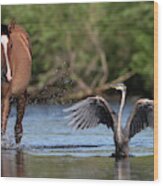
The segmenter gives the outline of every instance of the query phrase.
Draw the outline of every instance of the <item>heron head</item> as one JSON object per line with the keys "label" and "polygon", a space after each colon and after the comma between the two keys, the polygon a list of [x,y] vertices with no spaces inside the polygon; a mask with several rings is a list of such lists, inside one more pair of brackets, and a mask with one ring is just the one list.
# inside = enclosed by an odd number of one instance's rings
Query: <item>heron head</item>
{"label": "heron head", "polygon": [[125,84],[121,83],[116,83],[118,84],[111,84],[110,87],[115,89],[118,90],[122,91],[126,91],[126,87]]}

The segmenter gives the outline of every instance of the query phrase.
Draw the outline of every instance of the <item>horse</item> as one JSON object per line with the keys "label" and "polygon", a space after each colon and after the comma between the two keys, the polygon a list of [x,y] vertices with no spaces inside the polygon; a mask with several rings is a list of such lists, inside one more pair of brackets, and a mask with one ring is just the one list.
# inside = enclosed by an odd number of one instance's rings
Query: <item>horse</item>
{"label": "horse", "polygon": [[[9,41],[5,43],[7,48],[7,53],[8,59],[7,59],[5,54],[4,53],[4,47],[1,42],[1,54],[2,52],[1,59],[1,72],[6,71],[5,68],[10,68],[11,70],[11,79],[8,79],[7,75],[6,73],[2,73],[3,78],[1,77],[2,82],[1,83],[1,118],[1,134],[2,138],[5,135],[7,127],[7,122],[10,111],[11,106],[11,102],[10,101],[12,97],[16,98],[16,102],[17,106],[16,105],[17,114],[15,128],[15,141],[18,146],[21,141],[23,134],[23,129],[22,122],[24,115],[26,105],[27,97],[27,87],[30,81],[31,76],[32,60],[31,44],[30,39],[28,34],[24,29],[24,28],[14,23],[12,23],[7,26],[9,35],[6,34]],[[7,67],[7,61],[8,60],[10,65]]]}

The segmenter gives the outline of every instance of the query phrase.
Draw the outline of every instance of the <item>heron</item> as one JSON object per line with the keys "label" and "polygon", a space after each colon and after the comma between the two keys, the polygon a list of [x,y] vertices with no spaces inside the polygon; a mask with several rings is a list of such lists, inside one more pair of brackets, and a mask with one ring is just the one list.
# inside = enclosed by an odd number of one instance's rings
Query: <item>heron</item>
{"label": "heron", "polygon": [[115,145],[115,153],[112,154],[114,157],[119,159],[129,157],[129,143],[130,139],[140,132],[148,127],[154,128],[154,104],[153,100],[145,98],[138,99],[135,104],[133,110],[128,118],[126,125],[123,128],[122,123],[122,116],[125,104],[127,88],[124,83],[113,84],[109,87],[121,92],[121,97],[119,109],[118,114],[114,111],[108,101],[106,101],[103,97],[99,96],[89,97],[83,100],[78,102],[71,106],[63,110],[68,114],[66,117],[68,120],[68,125],[75,129],[75,130],[80,129],[86,129],[95,127],[99,125],[99,124],[103,124],[112,129],[113,133],[113,137]]}

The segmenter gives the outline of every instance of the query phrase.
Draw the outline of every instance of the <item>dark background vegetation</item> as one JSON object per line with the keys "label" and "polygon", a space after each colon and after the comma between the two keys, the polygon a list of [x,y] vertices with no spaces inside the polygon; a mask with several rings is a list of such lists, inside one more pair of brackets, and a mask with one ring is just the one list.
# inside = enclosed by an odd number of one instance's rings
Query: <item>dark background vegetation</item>
{"label": "dark background vegetation", "polygon": [[109,83],[124,82],[128,87],[128,94],[143,97],[153,97],[153,78],[154,74],[153,70],[154,62],[154,6],[153,2],[124,2],[122,3],[102,3],[78,4],[20,5],[3,5],[1,10],[2,14],[2,23],[9,24],[12,19],[25,28],[29,34],[32,42],[33,61],[32,76],[31,83],[28,89],[31,99],[39,101],[51,100],[60,102],[82,98],[91,95],[100,94],[109,95]]}

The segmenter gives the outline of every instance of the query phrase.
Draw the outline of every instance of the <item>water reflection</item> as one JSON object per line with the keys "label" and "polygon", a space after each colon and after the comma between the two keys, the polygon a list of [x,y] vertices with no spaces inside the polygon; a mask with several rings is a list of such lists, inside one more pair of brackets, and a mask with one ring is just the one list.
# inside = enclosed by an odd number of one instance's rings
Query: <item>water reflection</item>
{"label": "water reflection", "polygon": [[5,154],[3,150],[2,149],[1,158],[1,172],[3,177],[23,177],[25,175],[24,168],[25,167],[24,164],[24,159],[23,152],[21,150],[13,151],[6,151]]}
{"label": "water reflection", "polygon": [[62,156],[53,156],[45,155],[41,156],[36,154],[32,155],[26,152],[18,150],[1,150],[1,172],[3,177],[21,177],[44,178],[56,178],[79,179],[89,179],[120,180],[153,180],[153,156],[147,157],[137,157],[139,158],[134,157],[126,159],[118,160],[116,162],[114,158],[106,157],[84,157]]}
{"label": "water reflection", "polygon": [[[106,180],[117,179],[153,180],[153,156],[148,157],[149,155],[153,155],[153,131],[149,129],[144,131],[133,138],[130,143],[130,153],[140,157],[138,158],[130,158],[127,160],[121,160],[117,161],[113,158],[107,157],[114,152],[114,144],[112,131],[106,129],[106,127],[102,125],[96,128],[84,131],[73,133],[63,118],[63,108],[56,106],[35,105],[27,108],[26,116],[24,119],[24,134],[21,145],[22,151],[17,151],[13,143],[14,138],[12,135],[14,132],[13,124],[15,121],[15,115],[14,110],[12,110],[8,125],[8,132],[9,140],[7,140],[6,148],[2,148],[1,168],[2,176],[9,177],[27,177],[66,178],[89,179],[104,179]],[[124,112],[124,119],[128,117],[128,113],[130,112],[132,104],[129,104]]]}
{"label": "water reflection", "polygon": [[15,156],[15,160],[16,168],[17,175],[18,177],[22,177],[24,174],[24,159],[23,152],[20,150],[19,152],[18,150]]}
{"label": "water reflection", "polygon": [[[129,159],[114,160],[114,158],[94,157],[94,160],[87,158],[84,159],[82,158],[65,157],[65,160],[62,164],[63,158],[64,157],[58,157],[57,161],[56,162],[56,157],[47,158],[43,157],[45,162],[48,164],[46,165],[53,164],[49,161],[52,161],[53,158],[53,163],[54,171],[50,171],[51,173],[53,172],[54,173],[49,175],[49,170],[50,169],[42,169],[36,172],[37,168],[37,167],[39,163],[39,170],[42,165],[42,161],[39,156],[37,161],[33,160],[34,157],[31,156],[26,154],[21,150],[13,150],[5,151],[7,150],[2,150],[1,160],[2,162],[2,168],[1,172],[3,177],[28,177],[31,175],[30,177],[51,177],[56,178],[54,177],[67,178],[75,178],[100,179],[100,177],[104,178],[105,179],[126,180],[130,180],[131,178],[130,162]],[[71,164],[66,164],[67,161],[68,163],[71,159]],[[69,173],[67,177],[67,174],[64,173],[64,171]],[[94,167],[91,172],[90,169],[93,166]],[[76,172],[77,170],[78,174],[76,176]],[[80,166],[80,165],[82,161],[82,166]],[[96,162],[94,163],[92,165],[92,162]],[[32,159],[29,161],[27,160]],[[43,170],[43,172],[40,171]],[[31,161],[32,163],[29,162]]]}
{"label": "water reflection", "polygon": [[115,172],[114,176],[115,174],[115,179],[118,180],[130,180],[131,178],[130,162],[128,158],[125,159],[115,160]]}

